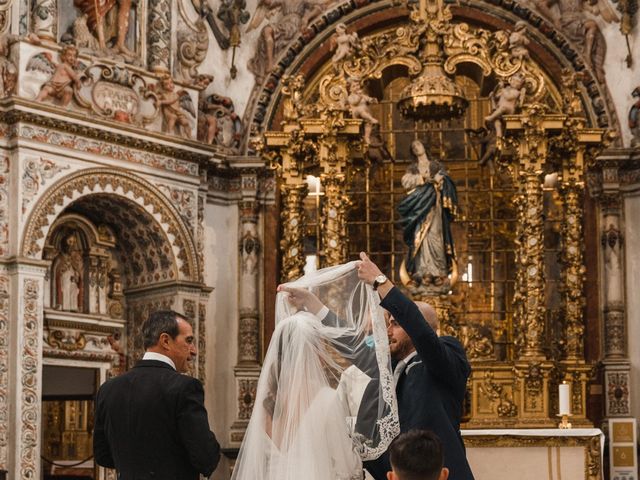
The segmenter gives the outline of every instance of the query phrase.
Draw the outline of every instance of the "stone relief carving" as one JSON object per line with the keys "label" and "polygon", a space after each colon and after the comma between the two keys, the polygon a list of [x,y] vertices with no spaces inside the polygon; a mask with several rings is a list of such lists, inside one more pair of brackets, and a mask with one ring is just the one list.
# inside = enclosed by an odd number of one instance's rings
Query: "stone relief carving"
{"label": "stone relief carving", "polygon": [[159,109],[149,97],[148,93],[149,87],[144,78],[126,68],[99,63],[95,63],[85,69],[80,78],[82,89],[75,94],[79,105],[90,110],[101,117],[142,126],[149,124],[159,115]]}
{"label": "stone relief carving", "polygon": [[84,152],[96,154],[122,161],[135,163],[171,172],[196,176],[198,172],[198,163],[191,162],[162,155],[138,150],[115,144],[102,141],[88,139],[84,137],[30,125],[25,125],[20,127],[20,136],[27,139],[31,139],[57,146],[63,146]]}
{"label": "stone relief carving", "polygon": [[74,22],[74,39],[78,47],[83,47],[95,50],[96,45],[101,55],[108,55],[112,52],[128,61],[134,61],[136,54],[127,47],[127,38],[132,12],[132,0],[105,0],[98,2],[91,0],[74,0],[74,5],[81,13]]}
{"label": "stone relief carving", "polygon": [[5,33],[10,23],[10,17],[11,7],[13,2],[10,0],[0,0],[0,34]]}
{"label": "stone relief carving", "polygon": [[631,131],[632,136],[631,143],[631,147],[635,147],[640,145],[640,85],[633,90],[632,95],[636,100],[634,104],[630,107],[628,118],[628,125]]}
{"label": "stone relief carving", "polygon": [[32,19],[33,31],[38,38],[55,42],[57,38],[58,8],[57,0],[36,0],[32,9]]}
{"label": "stone relief carving", "polygon": [[149,19],[148,24],[148,32],[147,36],[148,42],[148,66],[152,71],[160,73],[169,72],[169,67],[171,39],[171,3],[166,0],[150,0],[147,14]]}
{"label": "stone relief carving", "polygon": [[196,111],[191,97],[185,89],[177,90],[172,78],[169,76],[165,76],[155,85],[151,87],[151,91],[162,114],[163,122],[162,130],[166,133],[181,136],[188,139],[192,138],[191,130],[193,129],[192,121],[196,119]]}
{"label": "stone relief carving", "polygon": [[531,0],[532,5],[544,16],[552,22],[564,35],[581,48],[583,58],[586,64],[593,69],[599,81],[605,82],[603,66],[607,47],[605,39],[594,17],[601,17],[606,23],[618,22],[619,18],[607,0],[596,0],[592,1],[580,0]]}
{"label": "stone relief carving", "polygon": [[29,159],[25,161],[22,177],[22,214],[26,213],[29,203],[35,198],[39,191],[40,187],[45,185],[47,181],[51,179],[62,171],[71,168],[67,165],[61,166],[51,160],[39,158],[40,159]]}
{"label": "stone relief carving", "polygon": [[260,0],[247,30],[249,32],[262,26],[259,36],[256,50],[247,67],[256,76],[256,83],[260,84],[273,69],[276,63],[276,59],[288,43],[305,30],[309,24],[331,5],[336,0]]}
{"label": "stone relief carving", "polygon": [[9,455],[8,447],[9,433],[9,427],[8,423],[9,417],[8,387],[9,383],[9,302],[10,298],[9,293],[9,278],[3,274],[0,277],[0,465],[8,465]]}
{"label": "stone relief carving", "polygon": [[53,101],[64,107],[68,106],[72,99],[76,90],[80,85],[80,73],[85,68],[84,64],[78,62],[78,49],[72,45],[65,45],[59,53],[60,63],[54,63],[52,55],[48,52],[42,52],[32,57],[27,64],[27,71],[38,71],[50,74],[50,78],[44,83],[35,99],[36,102]]}
{"label": "stone relief carving", "polygon": [[194,226],[194,221],[197,217],[197,196],[195,192],[190,190],[175,187],[171,185],[161,184],[157,184],[158,188],[162,191],[177,209],[182,217],[189,226],[190,230],[193,230]]}
{"label": "stone relief carving", "polygon": [[232,79],[236,78],[237,70],[235,66],[235,52],[241,41],[240,25],[248,22],[250,15],[246,8],[246,0],[226,0],[221,2],[216,16],[221,20],[228,33],[226,40],[227,47],[221,46],[224,49],[230,47],[232,48],[232,58],[230,71],[230,75]]}
{"label": "stone relief carving", "polygon": [[10,161],[8,157],[0,156],[0,256],[4,256],[8,254],[9,250],[9,196],[10,178],[9,171]]}
{"label": "stone relief carving", "polygon": [[[18,70],[15,64],[11,59],[11,46],[17,38],[12,35],[4,35],[0,37],[0,98],[12,95],[15,91],[18,75]],[[0,10],[0,19],[2,13]]]}
{"label": "stone relief carving", "polygon": [[530,41],[527,35],[527,23],[523,21],[517,21],[515,24],[514,29],[510,34],[508,39],[511,56],[516,59],[529,59],[530,55],[529,56],[528,46]]}
{"label": "stone relief carving", "polygon": [[606,383],[608,404],[607,406],[608,414],[614,416],[625,415],[629,415],[629,380],[628,373],[624,372],[619,373],[606,373]]}
{"label": "stone relief carving", "polygon": [[177,32],[177,62],[175,62],[175,75],[177,80],[187,83],[193,84],[198,82],[199,76],[198,68],[202,63],[206,57],[209,45],[209,36],[204,21],[198,18],[193,27],[187,26]]}
{"label": "stone relief carving", "polygon": [[36,470],[40,453],[38,446],[38,432],[40,421],[39,416],[40,394],[38,368],[39,360],[39,324],[38,317],[43,308],[39,301],[40,297],[40,286],[38,280],[32,279],[23,279],[23,285],[24,317],[22,321],[22,338],[20,348],[21,390],[19,407],[20,429],[20,440],[16,442],[19,446],[20,472],[20,478],[36,478],[41,473]]}
{"label": "stone relief carving", "polygon": [[198,119],[198,140],[208,144],[217,145],[236,152],[239,148],[242,135],[242,123],[240,118],[235,111],[234,104],[231,98],[216,94],[206,95],[203,89],[200,93],[198,108],[199,112]]}
{"label": "stone relief carving", "polygon": [[206,310],[207,304],[200,301],[198,313],[198,329],[197,334],[198,338],[197,342],[198,354],[198,377],[203,384],[206,380]]}

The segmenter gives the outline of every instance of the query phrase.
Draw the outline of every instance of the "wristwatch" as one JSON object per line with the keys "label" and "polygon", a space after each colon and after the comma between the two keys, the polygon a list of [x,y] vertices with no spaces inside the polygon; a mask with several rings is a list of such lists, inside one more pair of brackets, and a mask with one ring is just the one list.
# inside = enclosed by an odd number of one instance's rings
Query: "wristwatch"
{"label": "wristwatch", "polygon": [[378,289],[378,287],[388,281],[387,277],[383,274],[376,276],[375,278],[372,286],[374,291]]}

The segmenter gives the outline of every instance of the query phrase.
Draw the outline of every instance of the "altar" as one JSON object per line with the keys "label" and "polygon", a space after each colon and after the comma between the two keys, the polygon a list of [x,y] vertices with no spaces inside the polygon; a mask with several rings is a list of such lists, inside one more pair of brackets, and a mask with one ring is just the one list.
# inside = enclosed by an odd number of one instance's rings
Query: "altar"
{"label": "altar", "polygon": [[602,469],[602,459],[604,443],[604,436],[601,430],[593,428],[576,428],[574,429],[499,429],[481,430],[463,430],[462,434],[467,450],[467,457],[476,480],[539,480],[599,480],[603,478]]}

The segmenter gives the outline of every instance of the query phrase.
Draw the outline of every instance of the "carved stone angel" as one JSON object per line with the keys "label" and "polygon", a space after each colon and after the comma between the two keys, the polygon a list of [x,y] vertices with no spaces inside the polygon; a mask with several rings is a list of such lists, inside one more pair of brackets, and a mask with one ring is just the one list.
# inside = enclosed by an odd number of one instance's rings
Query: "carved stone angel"
{"label": "carved stone angel", "polygon": [[512,57],[518,59],[528,59],[530,55],[529,56],[528,46],[530,42],[529,38],[527,36],[527,24],[523,21],[517,21],[514,29],[509,36],[509,46]]}
{"label": "carved stone angel", "polygon": [[258,4],[252,20],[247,29],[247,33],[261,26],[266,18],[268,22],[261,30],[255,53],[248,64],[248,68],[256,77],[257,83],[261,83],[266,76],[275,67],[275,60],[284,47],[300,33],[335,0],[260,0]]}
{"label": "carved stone angel", "polygon": [[[585,63],[594,69],[596,75],[600,81],[604,81],[604,71],[603,66],[606,53],[606,43],[605,38],[593,17],[599,16],[608,23],[618,22],[619,18],[607,0],[534,0],[534,4],[539,11],[550,20],[555,23],[559,30],[572,41],[582,47],[582,51]],[[553,7],[557,7],[559,15],[554,13]]]}
{"label": "carved stone angel", "polygon": [[78,49],[72,45],[65,45],[62,49],[59,55],[60,59],[60,63],[55,63],[50,52],[42,52],[32,57],[27,64],[27,71],[39,71],[51,74],[49,80],[44,83],[35,99],[38,102],[47,101],[51,99],[56,101],[62,106],[67,106],[73,98],[75,87],[79,86],[80,82],[80,72],[85,69],[85,65],[77,61]]}
{"label": "carved stone angel", "polygon": [[177,134],[188,139],[192,138],[191,132],[192,124],[191,118],[196,118],[196,113],[195,108],[188,92],[184,90],[176,91],[175,85],[171,77],[167,76],[161,79],[159,83],[159,89],[157,93],[157,105],[159,106],[163,116],[163,132],[171,134]]}

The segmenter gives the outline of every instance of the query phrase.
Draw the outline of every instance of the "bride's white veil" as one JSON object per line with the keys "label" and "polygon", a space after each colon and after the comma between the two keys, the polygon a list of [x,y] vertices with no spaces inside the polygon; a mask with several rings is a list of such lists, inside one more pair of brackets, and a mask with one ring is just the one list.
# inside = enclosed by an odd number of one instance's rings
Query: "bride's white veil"
{"label": "bride's white veil", "polygon": [[380,456],[399,432],[397,409],[386,328],[378,296],[371,288],[358,280],[355,261],[347,264],[318,270],[286,285],[309,290],[327,307],[318,316],[303,310],[299,311],[288,301],[286,292],[278,293],[276,301],[276,326],[265,357],[257,388],[254,408],[231,479],[248,480],[307,480],[362,479],[361,461],[374,459]]}

